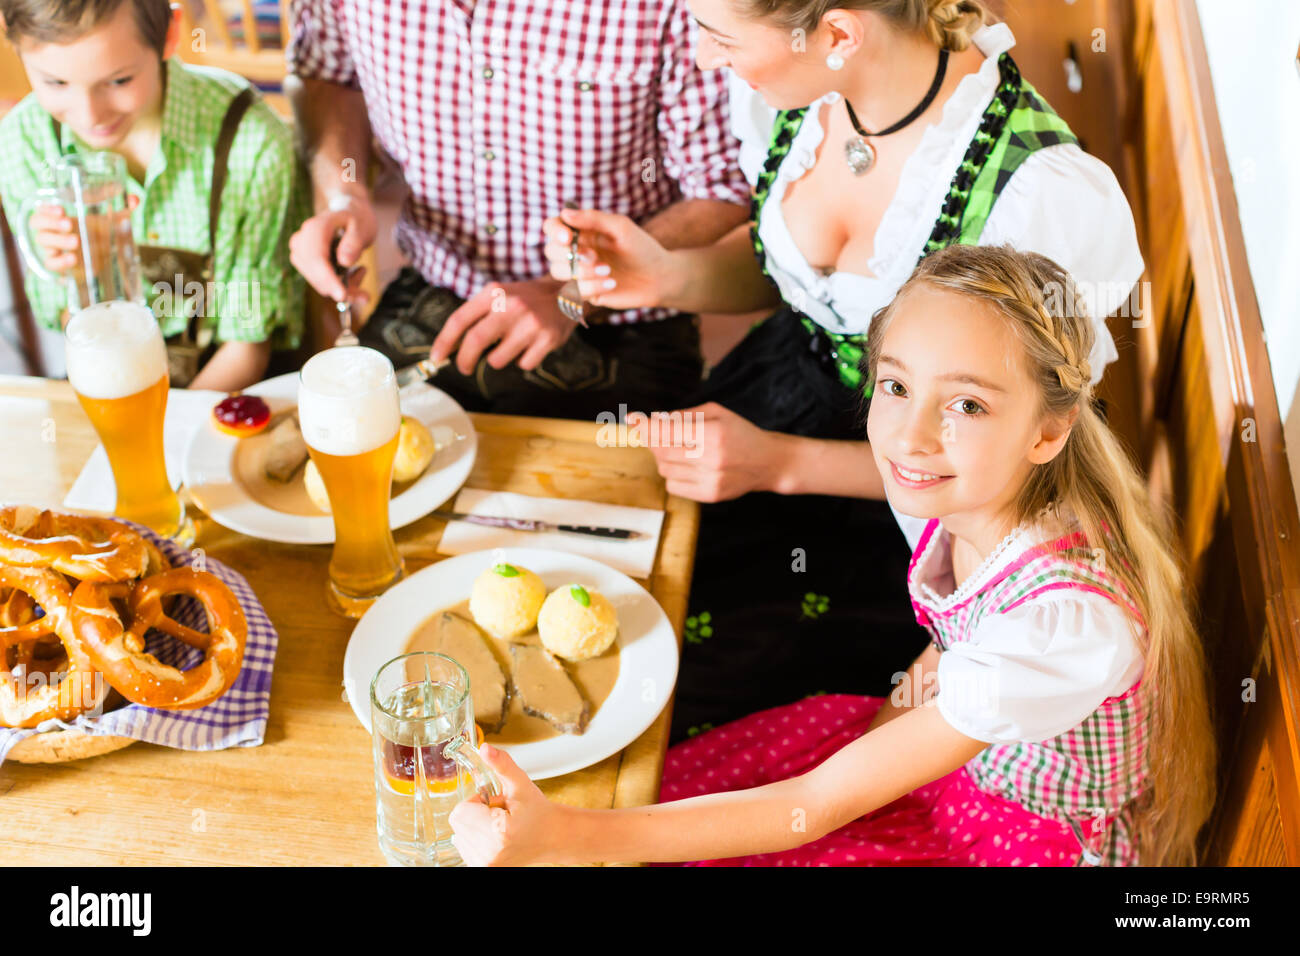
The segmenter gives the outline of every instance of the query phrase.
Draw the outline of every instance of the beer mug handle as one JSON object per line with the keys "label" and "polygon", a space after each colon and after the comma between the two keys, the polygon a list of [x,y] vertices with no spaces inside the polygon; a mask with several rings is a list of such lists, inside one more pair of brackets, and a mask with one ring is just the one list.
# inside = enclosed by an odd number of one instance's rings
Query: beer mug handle
{"label": "beer mug handle", "polygon": [[44,280],[54,282],[67,282],[69,277],[54,273],[46,268],[40,256],[37,255],[30,237],[29,226],[29,219],[38,203],[49,201],[62,206],[62,197],[58,190],[51,187],[43,187],[28,195],[20,205],[13,231],[21,254],[28,268]]}
{"label": "beer mug handle", "polygon": [[460,734],[446,744],[443,749],[443,756],[453,758],[461,768],[470,774],[475,783],[477,794],[489,805],[492,798],[501,796],[502,790],[499,779],[493,770],[489,767],[473,744],[470,743],[466,735]]}

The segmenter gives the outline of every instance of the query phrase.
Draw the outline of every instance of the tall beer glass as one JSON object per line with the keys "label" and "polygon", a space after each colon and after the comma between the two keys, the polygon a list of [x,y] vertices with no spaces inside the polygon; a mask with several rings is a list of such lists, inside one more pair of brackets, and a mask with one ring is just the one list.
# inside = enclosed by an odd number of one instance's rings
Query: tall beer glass
{"label": "tall beer glass", "polygon": [[299,416],[302,434],[329,495],[335,531],[335,545],[330,563],[327,594],[334,609],[350,617],[360,617],[379,595],[401,578],[404,569],[389,527],[389,505],[393,466],[398,445],[401,415],[395,374],[390,361],[383,354],[363,346],[327,349],[308,360],[300,373]]}
{"label": "tall beer glass", "polygon": [[147,307],[133,302],[114,301],[92,304],[71,317],[65,331],[67,376],[107,453],[116,486],[116,515],[145,525],[161,535],[192,543],[194,527],[186,518],[184,507],[168,478],[164,457],[163,428],[169,386],[167,357],[164,342],[155,317]]}

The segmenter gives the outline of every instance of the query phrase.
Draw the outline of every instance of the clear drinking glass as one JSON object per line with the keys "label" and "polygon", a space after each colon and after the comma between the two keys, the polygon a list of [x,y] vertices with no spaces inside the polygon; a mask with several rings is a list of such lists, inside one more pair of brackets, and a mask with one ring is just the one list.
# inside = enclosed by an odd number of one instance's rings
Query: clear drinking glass
{"label": "clear drinking glass", "polygon": [[[113,152],[92,152],[63,156],[50,165],[54,185],[34,191],[22,201],[13,231],[28,267],[44,279],[66,285],[68,295],[67,305],[70,315],[98,302],[127,301],[144,304],[139,262],[127,203],[125,160]],[[78,262],[66,273],[50,273],[30,237],[29,217],[38,204],[59,204],[73,222],[79,241]]]}
{"label": "clear drinking glass", "polygon": [[463,864],[451,841],[452,831],[446,819],[454,807],[477,792],[487,799],[501,794],[500,782],[473,745],[475,729],[468,673],[458,662],[444,655],[424,651],[404,654],[382,665],[371,684],[370,697],[374,768],[377,799],[377,825],[380,848],[391,864],[406,866],[455,866]]}
{"label": "clear drinking glass", "polygon": [[169,389],[167,354],[160,330],[151,310],[137,303],[117,301],[93,304],[71,317],[65,331],[67,376],[107,453],[116,486],[115,515],[144,524],[159,534],[189,545],[194,539],[194,526],[186,517],[184,505],[168,479],[164,455],[163,428]]}
{"label": "clear drinking glass", "polygon": [[348,617],[360,617],[378,596],[402,577],[403,563],[393,539],[389,522],[389,505],[393,467],[399,439],[401,415],[395,374],[390,361],[381,353],[365,347],[330,348],[308,359],[301,372],[298,405],[302,435],[327,490],[335,529],[335,544],[329,567],[327,594],[332,608]]}

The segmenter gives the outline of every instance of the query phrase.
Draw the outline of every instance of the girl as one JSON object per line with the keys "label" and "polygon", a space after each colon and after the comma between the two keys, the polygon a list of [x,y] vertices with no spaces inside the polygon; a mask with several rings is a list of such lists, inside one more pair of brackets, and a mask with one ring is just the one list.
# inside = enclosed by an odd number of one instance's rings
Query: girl
{"label": "girl", "polygon": [[1189,621],[1179,572],[1137,472],[1090,405],[1091,323],[1074,311],[1073,283],[1051,260],[1001,247],[954,246],[929,256],[869,328],[869,374],[877,384],[868,419],[868,436],[891,503],[928,519],[908,572],[914,614],[933,639],[889,698],[813,697],[715,729],[669,751],[662,794],[677,801],[639,809],[592,811],[551,805],[500,750],[489,753],[505,784],[503,807],[467,800],[450,815],[457,847],[475,864],[738,858],[760,864],[1181,864],[1194,862],[1196,834],[1212,808],[1213,747],[1201,647]]}
{"label": "girl", "polygon": [[[754,187],[753,220],[707,248],[666,250],[626,217],[568,210],[545,224],[553,277],[568,279],[569,226],[580,230],[581,290],[597,304],[616,308],[663,305],[700,313],[776,309],[712,370],[687,411],[702,415],[708,436],[703,455],[676,446],[652,449],[670,492],[704,502],[689,615],[699,637],[685,648],[674,710],[673,740],[683,739],[691,725],[715,724],[837,685],[857,693],[886,694],[889,674],[906,667],[926,642],[907,609],[904,570],[925,522],[891,513],[856,413],[865,391],[859,364],[871,316],[891,300],[921,257],[948,244],[1009,244],[1051,257],[1080,282],[1096,329],[1089,368],[1095,381],[1116,354],[1104,321],[1144,271],[1132,215],[1111,169],[1081,149],[1073,133],[1016,68],[1015,37],[976,0],[686,0],[701,26],[698,57],[702,68],[729,68],[731,123],[741,143],[740,163]],[[834,558],[851,540],[871,574]],[[803,559],[807,572],[791,576],[791,561]]]}

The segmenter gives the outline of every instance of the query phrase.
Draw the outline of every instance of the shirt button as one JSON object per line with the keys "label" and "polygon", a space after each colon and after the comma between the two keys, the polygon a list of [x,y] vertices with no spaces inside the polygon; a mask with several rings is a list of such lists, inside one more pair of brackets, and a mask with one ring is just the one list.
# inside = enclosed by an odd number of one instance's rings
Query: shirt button
{"label": "shirt button", "polygon": [[482,152],[482,157],[484,160],[491,161],[495,159],[496,155],[494,151],[489,149]]}
{"label": "shirt button", "polygon": [[483,70],[482,74],[483,78],[488,79],[492,79],[494,75],[494,70],[490,67],[488,67]]}
{"label": "shirt button", "polygon": [[588,81],[583,80],[578,85],[579,90],[585,92],[592,90],[592,84]]}
{"label": "shirt button", "polygon": [[499,228],[494,224],[490,223],[483,228],[486,234],[491,236],[496,234]]}

